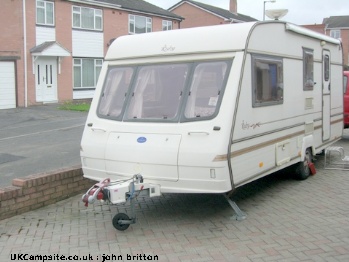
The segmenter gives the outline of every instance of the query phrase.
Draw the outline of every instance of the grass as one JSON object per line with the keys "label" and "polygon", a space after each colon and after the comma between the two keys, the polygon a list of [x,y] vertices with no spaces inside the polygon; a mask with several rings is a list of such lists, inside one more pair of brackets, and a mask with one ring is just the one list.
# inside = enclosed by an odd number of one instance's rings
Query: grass
{"label": "grass", "polygon": [[90,103],[83,102],[81,103],[69,102],[65,102],[57,108],[59,108],[61,110],[77,111],[84,112],[88,112],[90,108]]}

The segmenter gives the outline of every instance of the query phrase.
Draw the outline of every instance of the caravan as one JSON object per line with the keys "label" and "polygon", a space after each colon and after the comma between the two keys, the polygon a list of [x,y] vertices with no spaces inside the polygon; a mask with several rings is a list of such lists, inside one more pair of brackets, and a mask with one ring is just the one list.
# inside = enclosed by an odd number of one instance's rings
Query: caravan
{"label": "caravan", "polygon": [[[279,170],[292,166],[298,179],[305,179],[315,170],[312,162],[313,156],[341,138],[343,130],[343,88],[341,43],[337,40],[289,23],[278,21],[267,21],[194,28],[120,37],[110,46],[104,62],[81,142],[81,158],[84,177],[101,182],[90,189],[83,197],[84,203],[93,203],[95,199],[107,199],[113,203],[120,203],[133,198],[135,192],[148,190],[150,196],[156,196],[162,193],[228,193],[245,184]],[[123,231],[131,223],[126,214],[113,218],[113,225]]]}

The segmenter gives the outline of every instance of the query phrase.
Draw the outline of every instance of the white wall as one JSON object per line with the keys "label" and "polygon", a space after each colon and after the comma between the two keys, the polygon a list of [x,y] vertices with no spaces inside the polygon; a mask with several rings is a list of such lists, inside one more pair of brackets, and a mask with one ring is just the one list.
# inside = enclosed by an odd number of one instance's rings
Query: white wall
{"label": "white wall", "polygon": [[73,99],[88,99],[93,98],[95,91],[96,90],[73,90]]}
{"label": "white wall", "polygon": [[74,57],[87,57],[91,58],[93,57],[100,58],[104,57],[103,47],[104,43],[103,36],[103,32],[95,32],[87,31],[73,30],[72,33],[72,48],[73,46],[72,55]]}
{"label": "white wall", "polygon": [[39,45],[45,42],[50,41],[56,41],[56,39],[55,28],[38,26],[36,28],[36,45]]}

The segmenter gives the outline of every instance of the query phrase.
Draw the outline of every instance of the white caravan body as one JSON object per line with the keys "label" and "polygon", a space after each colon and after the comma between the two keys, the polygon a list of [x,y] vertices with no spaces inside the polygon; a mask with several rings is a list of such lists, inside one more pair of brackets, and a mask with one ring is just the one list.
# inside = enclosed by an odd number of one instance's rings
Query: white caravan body
{"label": "white caravan body", "polygon": [[113,181],[129,180],[136,174],[141,174],[147,183],[159,185],[162,193],[225,193],[254,180],[284,168],[304,161],[307,148],[314,155],[341,138],[343,129],[342,51],[340,41],[289,23],[278,21],[267,21],[224,25],[167,31],[119,37],[110,46],[101,71],[81,142],[81,158],[84,177],[98,181],[108,177]]}

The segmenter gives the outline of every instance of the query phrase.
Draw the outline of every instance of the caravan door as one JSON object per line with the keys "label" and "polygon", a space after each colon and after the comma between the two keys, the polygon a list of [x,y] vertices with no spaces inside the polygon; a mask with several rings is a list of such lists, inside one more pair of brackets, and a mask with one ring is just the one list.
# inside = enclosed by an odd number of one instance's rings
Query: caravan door
{"label": "caravan door", "polygon": [[322,67],[323,71],[322,74],[322,140],[324,141],[329,139],[330,137],[331,115],[331,103],[330,105],[331,97],[331,69],[330,71],[331,62],[330,51],[326,50],[323,50],[323,63]]}

